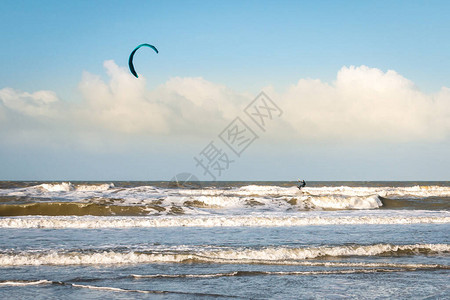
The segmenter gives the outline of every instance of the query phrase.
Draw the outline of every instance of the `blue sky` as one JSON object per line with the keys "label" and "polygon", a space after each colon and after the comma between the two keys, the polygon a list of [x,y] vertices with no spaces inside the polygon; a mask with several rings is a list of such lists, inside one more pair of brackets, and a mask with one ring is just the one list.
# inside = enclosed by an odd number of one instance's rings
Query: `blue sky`
{"label": "blue sky", "polygon": [[[442,87],[450,87],[450,18],[450,3],[442,1],[115,1],[3,1],[0,13],[0,66],[0,90],[14,91],[13,98],[3,99],[4,124],[0,124],[0,164],[0,179],[112,180],[117,179],[156,180],[170,178],[180,170],[200,173],[192,158],[208,144],[254,96],[263,90],[290,109],[268,133],[263,135],[220,179],[225,180],[289,180],[303,177],[313,180],[450,180],[449,98]],[[124,103],[114,92],[114,77],[124,84],[130,80],[121,73],[127,66],[128,55],[135,46],[144,42],[157,46],[160,54],[140,51],[135,60],[136,68],[146,82],[127,84],[124,90],[131,94],[139,90],[129,107],[118,106],[99,108],[95,101],[105,83],[118,103]],[[115,124],[111,115],[105,115],[98,122],[81,109],[99,113],[114,111],[133,119],[150,101],[159,117],[167,112],[166,119],[129,129],[121,123]],[[386,111],[398,109],[398,114],[384,115],[381,110],[367,118],[386,120],[393,130],[376,131],[378,127],[350,114],[363,105],[357,101],[375,90],[383,92],[371,94],[380,105],[386,105]],[[322,122],[318,116],[311,123],[297,123],[292,110],[298,108],[298,115],[317,114],[322,105],[311,107],[307,103],[326,101],[309,98],[310,91],[337,101],[326,102],[326,110],[349,121],[350,125]],[[167,98],[175,92],[198,106],[192,114],[184,113],[186,124],[179,124],[180,128],[189,128],[188,133],[174,128],[171,112],[177,111],[175,98]],[[217,107],[204,113],[221,115],[207,133],[198,129],[210,121],[196,123],[206,104],[195,99],[202,96],[211,98]],[[50,91],[58,100],[46,105],[47,112],[31,113],[28,106],[43,105],[44,99],[28,96],[39,91]],[[302,128],[326,130],[342,126],[343,130],[328,134],[305,135]],[[351,81],[369,88],[350,91],[341,87]],[[425,114],[410,109],[403,113],[401,106],[409,103]],[[353,133],[351,129],[367,128],[367,134]],[[232,99],[233,107],[229,107],[220,98]],[[319,88],[307,79],[316,79],[322,83]],[[384,87],[375,86],[373,81],[383,82]],[[55,116],[64,115],[65,123]],[[323,118],[329,121],[331,117],[324,113]],[[109,103],[104,98],[97,103]],[[305,85],[297,83],[306,79]]]}

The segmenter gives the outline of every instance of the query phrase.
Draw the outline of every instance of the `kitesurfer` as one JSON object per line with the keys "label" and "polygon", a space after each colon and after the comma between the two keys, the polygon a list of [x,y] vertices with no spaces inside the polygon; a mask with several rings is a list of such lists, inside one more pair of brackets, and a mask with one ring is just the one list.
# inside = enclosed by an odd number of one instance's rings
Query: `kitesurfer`
{"label": "kitesurfer", "polygon": [[306,186],[306,184],[305,180],[300,181],[299,179],[298,181],[299,183],[297,187],[298,187],[299,191],[300,190],[304,187]]}

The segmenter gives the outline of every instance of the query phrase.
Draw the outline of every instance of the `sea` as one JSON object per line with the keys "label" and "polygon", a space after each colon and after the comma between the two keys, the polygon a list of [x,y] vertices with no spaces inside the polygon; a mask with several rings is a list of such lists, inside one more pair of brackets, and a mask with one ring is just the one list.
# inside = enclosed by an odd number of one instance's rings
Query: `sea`
{"label": "sea", "polygon": [[296,182],[134,182],[33,182],[1,181],[0,186],[0,299],[220,299],[225,298],[250,299],[450,299],[450,182],[309,182],[299,191]]}

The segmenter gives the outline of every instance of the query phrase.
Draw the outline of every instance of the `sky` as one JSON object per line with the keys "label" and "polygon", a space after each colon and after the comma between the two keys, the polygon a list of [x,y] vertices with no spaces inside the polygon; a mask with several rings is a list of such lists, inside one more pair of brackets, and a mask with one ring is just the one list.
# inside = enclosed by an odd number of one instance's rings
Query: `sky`
{"label": "sky", "polygon": [[[37,1],[3,0],[0,13],[0,180],[168,180],[179,173],[190,172],[202,180],[339,180],[450,180],[450,18],[450,4],[446,1],[80,1]],[[134,64],[140,78],[133,77],[128,69],[128,58],[131,51],[142,42],[158,47],[158,55],[148,48],[142,48],[135,54]],[[231,129],[243,133],[232,141]],[[256,107],[261,115],[246,114]],[[264,127],[257,125],[264,118]]]}

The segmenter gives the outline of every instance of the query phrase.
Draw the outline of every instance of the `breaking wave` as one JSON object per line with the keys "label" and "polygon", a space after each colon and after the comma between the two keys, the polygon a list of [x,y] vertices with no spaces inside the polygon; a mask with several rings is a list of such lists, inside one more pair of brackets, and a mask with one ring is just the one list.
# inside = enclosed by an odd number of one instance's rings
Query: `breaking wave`
{"label": "breaking wave", "polygon": [[156,278],[172,279],[181,278],[211,278],[230,277],[263,276],[269,276],[273,275],[278,276],[305,276],[322,275],[345,274],[372,273],[399,272],[410,271],[415,269],[408,267],[403,268],[390,269],[382,268],[358,269],[342,269],[332,270],[310,271],[237,271],[222,273],[196,274],[143,274],[145,275],[137,274],[133,274],[130,276],[137,279]]}
{"label": "breaking wave", "polygon": [[260,201],[254,200],[232,198],[217,199],[217,197],[207,198],[203,197],[198,200],[186,200],[180,203],[169,201],[164,202],[160,200],[146,201],[146,204],[136,205],[123,205],[119,199],[92,198],[85,202],[40,202],[0,205],[0,216],[19,216],[34,215],[57,216],[68,216],[72,215],[81,216],[85,215],[100,216],[131,216],[154,215],[209,214],[213,214],[218,211],[224,211],[226,204],[227,208],[235,211],[240,210],[264,211],[268,210],[275,211],[294,211],[307,210],[307,208],[315,208],[339,210],[352,209],[369,209],[376,208],[382,205],[377,196],[362,199],[353,197],[346,199],[332,197],[324,198],[309,199],[300,204],[295,200],[286,201],[282,200],[273,201],[273,200]]}
{"label": "breaking wave", "polygon": [[396,213],[392,210],[389,214],[383,213],[387,211],[374,211],[370,213],[364,210],[364,214],[342,214],[334,212],[298,213],[294,215],[256,215],[244,216],[240,215],[234,216],[164,216],[152,217],[148,216],[136,217],[118,217],[66,216],[47,217],[41,216],[9,217],[0,218],[0,228],[116,228],[155,227],[269,227],[307,226],[322,225],[350,225],[373,224],[437,224],[450,223],[450,214],[446,212],[431,212],[423,211],[407,213]]}
{"label": "breaking wave", "polygon": [[165,188],[153,186],[137,186],[117,187],[112,183],[86,184],[75,184],[68,182],[60,183],[45,183],[28,187],[0,189],[0,216],[36,215],[94,215],[98,216],[117,215],[212,214],[228,212],[232,214],[236,212],[281,212],[327,210],[361,210],[385,208],[392,209],[409,209],[450,210],[450,187],[444,186],[384,187],[308,187],[299,191],[295,186],[289,187],[257,185],[250,185],[239,187],[214,187],[199,189],[173,188]]}
{"label": "breaking wave", "polygon": [[48,284],[52,284],[52,281],[46,280],[36,280],[32,281],[24,280],[10,280],[6,281],[0,281],[0,286],[22,286],[37,285]]}
{"label": "breaking wave", "polygon": [[44,280],[13,280],[11,281],[0,281],[0,286],[27,286],[50,285],[56,285],[65,286],[73,288],[83,288],[87,289],[107,291],[114,292],[137,293],[150,294],[173,294],[188,295],[200,297],[208,296],[209,297],[233,297],[219,294],[200,293],[190,292],[172,291],[158,290],[148,290],[130,289],[114,287],[106,286],[98,286],[82,284],[78,284],[69,282],[56,281]]}
{"label": "breaking wave", "polygon": [[[404,245],[376,244],[374,245],[328,246],[300,248],[270,247],[261,249],[245,248],[212,250],[205,248],[178,251],[173,249],[140,251],[120,252],[114,250],[106,251],[48,251],[16,252],[0,253],[0,266],[50,265],[81,265],[126,264],[171,263],[208,263],[231,264],[275,264],[298,265],[312,265],[341,266],[338,262],[309,262],[308,259],[350,257],[351,256],[393,256],[443,254],[447,255],[450,251],[450,244],[424,244]],[[450,268],[450,266],[434,265],[421,265],[421,267]],[[376,264],[373,266],[392,266],[392,264]],[[361,263],[352,263],[352,266],[357,266]],[[350,266],[348,262],[342,266]],[[408,266],[399,264],[404,267]]]}
{"label": "breaking wave", "polygon": [[110,189],[110,188],[114,188],[114,184],[113,183],[103,184],[82,184],[76,185],[69,182],[64,182],[60,183],[48,183],[42,184],[31,188],[36,188],[44,190],[42,191],[55,192],[59,192],[82,191],[86,191],[84,192],[93,191],[106,191]]}

